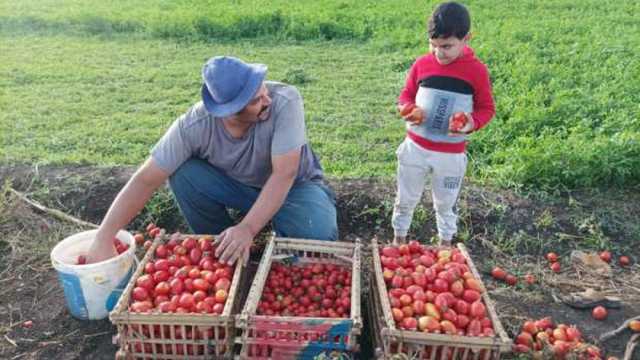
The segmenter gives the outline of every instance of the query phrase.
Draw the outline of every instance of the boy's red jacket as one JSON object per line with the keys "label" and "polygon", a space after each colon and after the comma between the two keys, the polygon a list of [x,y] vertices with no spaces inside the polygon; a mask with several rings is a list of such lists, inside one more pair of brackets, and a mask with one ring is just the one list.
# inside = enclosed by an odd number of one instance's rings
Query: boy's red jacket
{"label": "boy's red jacket", "polygon": [[471,113],[475,123],[475,131],[486,125],[495,114],[495,108],[488,71],[485,65],[475,57],[473,50],[469,47],[464,47],[462,55],[451,63],[446,65],[439,64],[434,55],[430,53],[417,59],[411,68],[407,77],[405,86],[400,95],[398,100],[400,104],[415,103],[425,111],[425,119],[421,125],[413,125],[407,123],[408,135],[412,140],[424,148],[435,151],[454,153],[465,152],[466,136],[453,137],[448,135],[449,118],[455,112],[461,111]]}

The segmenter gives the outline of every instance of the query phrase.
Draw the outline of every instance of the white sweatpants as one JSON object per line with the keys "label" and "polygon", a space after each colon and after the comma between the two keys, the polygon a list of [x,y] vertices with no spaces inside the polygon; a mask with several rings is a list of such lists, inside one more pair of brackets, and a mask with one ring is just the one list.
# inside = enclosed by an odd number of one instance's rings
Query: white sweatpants
{"label": "white sweatpants", "polygon": [[421,147],[407,137],[397,149],[396,154],[398,159],[397,180],[397,190],[392,221],[395,236],[406,236],[410,227],[415,207],[420,200],[428,177],[430,177],[432,198],[436,217],[438,233],[441,240],[451,241],[457,230],[457,215],[454,208],[458,198],[467,164],[467,158],[465,153],[445,153],[428,150]]}

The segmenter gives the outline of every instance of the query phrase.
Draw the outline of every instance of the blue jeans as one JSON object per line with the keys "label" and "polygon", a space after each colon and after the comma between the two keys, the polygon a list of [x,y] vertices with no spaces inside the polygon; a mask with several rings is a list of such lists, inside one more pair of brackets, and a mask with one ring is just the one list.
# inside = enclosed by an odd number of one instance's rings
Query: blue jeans
{"label": "blue jeans", "polygon": [[[192,158],[181,165],[168,181],[181,210],[193,232],[201,234],[218,234],[234,224],[227,211],[227,208],[236,209],[244,213],[248,212],[258,198],[261,190],[241,183],[231,178],[203,160]],[[322,182],[304,182],[292,186],[282,206],[271,220],[276,236],[308,239],[329,240],[336,240],[338,236],[335,197],[334,193]]]}

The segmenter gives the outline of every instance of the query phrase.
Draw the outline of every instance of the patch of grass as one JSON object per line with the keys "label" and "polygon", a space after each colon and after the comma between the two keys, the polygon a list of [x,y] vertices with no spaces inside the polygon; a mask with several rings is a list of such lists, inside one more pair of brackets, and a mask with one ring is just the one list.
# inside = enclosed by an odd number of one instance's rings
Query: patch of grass
{"label": "patch of grass", "polygon": [[555,220],[553,214],[550,209],[544,209],[542,213],[535,219],[534,223],[537,228],[541,230],[545,230],[555,225]]}
{"label": "patch of grass", "polygon": [[151,222],[171,232],[191,233],[191,231],[183,216],[180,215],[180,211],[173,195],[168,188],[163,188],[155,194],[146,205],[142,212],[136,217],[129,227],[135,229],[143,229]]}
{"label": "patch of grass", "polygon": [[[394,177],[395,167],[394,150],[405,132],[394,105],[409,65],[426,50],[425,18],[437,2],[412,0],[367,2],[324,0],[315,2],[263,1],[104,2],[72,0],[3,2],[4,13],[0,18],[0,83],[2,87],[0,123],[0,162],[14,163],[138,164],[172,121],[198,99],[201,65],[212,55],[229,54],[270,65],[269,78],[299,84],[304,97],[309,138],[329,175],[336,177]],[[640,45],[636,20],[637,5],[633,2],[548,0],[510,3],[491,0],[467,3],[472,13],[474,37],[471,44],[490,70],[498,114],[489,126],[471,137],[469,176],[476,181],[519,189],[562,190],[595,187],[633,187],[640,176],[640,61],[633,53]]]}

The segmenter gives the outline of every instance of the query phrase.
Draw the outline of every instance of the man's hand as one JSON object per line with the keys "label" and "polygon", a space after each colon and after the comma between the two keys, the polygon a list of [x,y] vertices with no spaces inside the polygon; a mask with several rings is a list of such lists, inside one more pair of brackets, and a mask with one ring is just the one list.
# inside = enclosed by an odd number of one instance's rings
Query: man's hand
{"label": "man's hand", "polygon": [[91,246],[87,255],[87,262],[88,264],[100,262],[114,257],[118,254],[117,253],[113,243],[113,236],[109,237],[106,237],[99,232],[98,232]]}
{"label": "man's hand", "polygon": [[408,103],[406,104],[402,104],[398,105],[398,109],[401,115],[405,121],[409,122],[414,125],[418,125],[422,123],[426,115],[424,110],[412,103]]}
{"label": "man's hand", "polygon": [[461,136],[465,135],[469,133],[475,129],[475,123],[472,116],[468,113],[459,112],[452,115],[449,120],[449,136]]}
{"label": "man's hand", "polygon": [[113,244],[113,240],[118,230],[124,228],[135,215],[143,208],[145,204],[155,191],[159,187],[163,184],[170,174],[158,166],[152,158],[148,158],[146,162],[140,167],[119,193],[114,201],[111,205],[99,229],[87,255],[87,262],[93,263],[105,260],[115,256],[116,252]]}
{"label": "man's hand", "polygon": [[241,223],[239,224],[228,228],[219,235],[214,243],[216,247],[215,255],[221,263],[227,262],[229,265],[233,265],[238,259],[242,259],[243,265],[246,265],[248,261],[250,253],[250,249],[255,235],[248,225]]}

